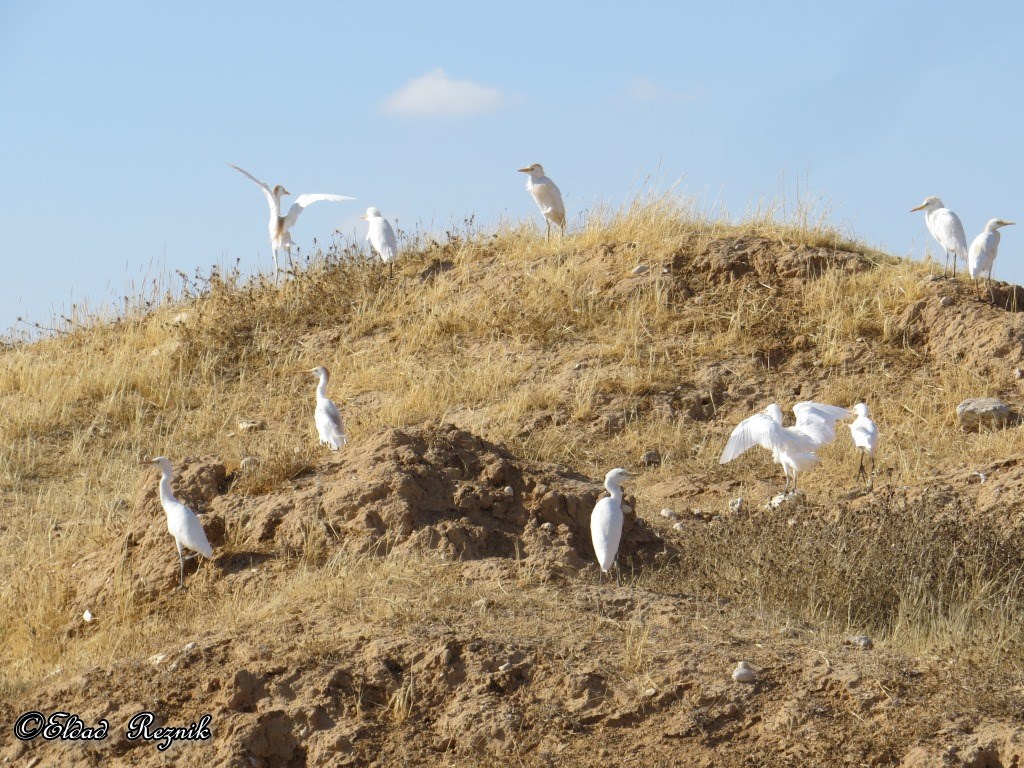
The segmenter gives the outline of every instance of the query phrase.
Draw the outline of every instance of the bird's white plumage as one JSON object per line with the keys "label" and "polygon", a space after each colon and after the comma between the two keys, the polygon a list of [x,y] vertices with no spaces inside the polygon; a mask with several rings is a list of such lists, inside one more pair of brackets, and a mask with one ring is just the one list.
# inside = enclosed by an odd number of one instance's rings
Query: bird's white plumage
{"label": "bird's white plumage", "polygon": [[611,496],[597,500],[591,516],[591,528],[592,540],[597,560],[602,572],[608,572],[615,561],[621,538],[623,523],[622,501],[623,495],[621,484],[629,476],[625,469],[617,468],[610,471],[605,478],[605,487]]}
{"label": "bird's white plumage", "polygon": [[213,558],[213,551],[198,516],[194,512],[175,497],[172,490],[173,468],[171,462],[162,456],[145,463],[159,467],[162,474],[159,486],[159,497],[166,516],[168,530],[175,540],[180,562],[180,585],[183,585],[183,562],[182,549],[186,548],[209,558]]}
{"label": "bird's white plumage", "polygon": [[303,194],[296,198],[286,215],[281,216],[281,198],[290,193],[280,184],[271,189],[268,185],[241,168],[232,164],[227,165],[238,171],[258,185],[267,199],[270,210],[269,230],[276,276],[279,270],[278,261],[278,251],[285,250],[290,260],[290,251],[293,244],[290,231],[304,208],[313,203],[321,201],[332,201],[337,202],[350,201],[356,199],[351,197],[331,194]]}
{"label": "bird's white plumage", "polygon": [[958,216],[952,211],[945,207],[941,199],[934,196],[928,196],[922,204],[911,211],[925,210],[926,226],[932,236],[944,249],[948,258],[949,254],[953,254],[954,274],[957,258],[967,261],[968,257],[968,250],[964,228]]}
{"label": "bird's white plumage", "polygon": [[316,392],[316,402],[314,414],[314,419],[321,444],[325,444],[332,450],[337,451],[347,443],[343,419],[337,407],[326,395],[326,390],[329,379],[329,373],[327,369],[321,366],[310,371],[319,377],[319,381]]}
{"label": "bird's white plumage", "polygon": [[1014,223],[999,219],[992,219],[987,222],[985,229],[973,240],[969,250],[968,265],[970,276],[976,279],[986,274],[990,280],[1001,237],[999,227],[1012,225]]}
{"label": "bird's white plumage", "polygon": [[852,408],[857,417],[850,425],[851,436],[856,447],[865,451],[870,456],[874,456],[878,438],[878,428],[875,422],[871,419],[868,407],[865,403],[859,403]]}
{"label": "bird's white plumage", "polygon": [[720,457],[720,464],[728,463],[753,447],[758,445],[772,452],[774,462],[782,465],[788,484],[791,474],[795,485],[797,474],[811,468],[819,460],[815,451],[835,439],[835,422],[850,415],[849,410],[840,407],[809,401],[798,403],[792,407],[797,421],[793,427],[782,426],[783,414],[780,407],[773,403],[760,412],[742,421],[733,431]]}
{"label": "bird's white plumage", "polygon": [[370,207],[364,217],[368,224],[368,233],[366,239],[384,264],[394,262],[398,254],[397,240],[392,226],[381,214],[378,208]]}
{"label": "bird's white plumage", "polygon": [[526,186],[542,213],[548,226],[553,223],[564,230],[566,221],[564,205],[560,191],[553,181],[545,175],[543,167],[538,163],[519,170],[529,175]]}

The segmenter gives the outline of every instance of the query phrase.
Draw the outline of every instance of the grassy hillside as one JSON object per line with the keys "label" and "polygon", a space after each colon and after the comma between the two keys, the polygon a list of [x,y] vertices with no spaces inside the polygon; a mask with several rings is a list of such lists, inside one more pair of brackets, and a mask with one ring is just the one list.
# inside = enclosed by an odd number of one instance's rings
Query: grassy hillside
{"label": "grassy hillside", "polygon": [[[158,508],[137,501],[157,480],[137,465],[142,457],[216,457],[227,469],[230,496],[243,507],[366,457],[364,447],[387,429],[451,422],[529,461],[560,464],[596,480],[614,465],[634,469],[635,512],[663,535],[665,557],[634,565],[623,587],[654,595],[728,601],[759,627],[804,622],[827,633],[866,632],[893,653],[935,654],[986,679],[1009,666],[1019,681],[1022,661],[1021,524],[1012,492],[990,499],[970,474],[1024,455],[1020,429],[964,434],[956,424],[955,407],[966,396],[999,395],[1019,403],[1022,326],[1013,312],[974,299],[970,284],[929,280],[930,266],[876,253],[820,223],[761,216],[741,224],[720,221],[668,196],[593,216],[579,232],[546,242],[533,225],[449,233],[442,243],[422,237],[399,261],[394,274],[337,252],[318,254],[281,286],[220,274],[186,282],[183,296],[0,352],[0,479],[6,510],[0,521],[0,607],[9,618],[0,631],[4,698],[15,703],[42,681],[154,653],[181,639],[217,629],[273,637],[301,605],[311,614],[400,634],[442,621],[488,633],[542,637],[567,651],[611,632],[579,617],[568,594],[595,594],[590,570],[553,592],[547,580],[520,569],[512,577],[520,589],[497,624],[480,629],[475,600],[502,600],[503,586],[425,552],[376,558],[345,553],[319,559],[281,550],[254,590],[238,591],[225,582],[190,574],[184,593],[146,596],[124,579],[98,611],[81,585],[121,582],[125,563],[98,560],[140,524],[164,531]],[[787,408],[803,399],[869,404],[883,436],[874,493],[862,493],[855,482],[856,458],[846,430],[802,482],[807,504],[769,513],[760,507],[781,485],[781,473],[760,450],[722,467],[717,457],[737,421],[775,400]],[[315,364],[331,368],[330,394],[347,417],[349,444],[340,460],[317,449],[312,421]],[[643,687],[649,628],[627,622],[619,670]],[[658,512],[665,506],[690,519],[694,507],[722,517],[676,530]],[[330,655],[347,640],[308,630],[310,653]],[[222,557],[242,550],[246,523],[229,523]],[[85,607],[102,617],[86,632],[78,625]],[[747,500],[748,515],[724,514],[738,496]],[[386,705],[401,720],[408,715],[401,695]],[[657,449],[661,466],[642,467],[640,455]],[[172,539],[164,534],[166,562],[176,568]],[[240,432],[243,419],[265,422],[263,429]]]}

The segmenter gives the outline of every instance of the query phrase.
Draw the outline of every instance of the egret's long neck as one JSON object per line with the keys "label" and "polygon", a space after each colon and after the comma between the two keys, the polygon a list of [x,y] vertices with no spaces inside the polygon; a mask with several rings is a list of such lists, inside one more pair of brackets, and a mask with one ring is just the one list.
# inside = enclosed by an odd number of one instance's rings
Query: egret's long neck
{"label": "egret's long neck", "polygon": [[606,481],[605,486],[606,490],[610,493],[613,500],[621,503],[623,497],[623,493],[621,485],[613,481]]}
{"label": "egret's long neck", "polygon": [[282,205],[282,201],[283,193],[273,193],[274,203],[274,208],[273,215],[277,217],[281,216]]}
{"label": "egret's long neck", "polygon": [[328,376],[321,375],[320,377],[318,386],[316,392],[318,400],[327,398],[327,392]]}
{"label": "egret's long neck", "polygon": [[159,489],[161,499],[165,499],[170,500],[174,498],[172,493],[171,482],[174,473],[165,470],[162,473]]}

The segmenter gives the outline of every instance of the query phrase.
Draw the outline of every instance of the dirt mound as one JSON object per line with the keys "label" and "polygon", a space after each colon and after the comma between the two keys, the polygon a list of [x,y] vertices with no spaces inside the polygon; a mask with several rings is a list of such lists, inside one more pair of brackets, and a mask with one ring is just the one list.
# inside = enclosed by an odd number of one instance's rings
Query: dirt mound
{"label": "dirt mound", "polygon": [[[590,512],[603,491],[600,483],[562,468],[519,460],[503,448],[449,424],[404,429],[386,429],[313,472],[296,479],[294,486],[258,497],[232,493],[224,465],[215,459],[187,460],[176,467],[175,494],[198,512],[217,555],[213,568],[186,563],[186,580],[200,568],[208,579],[230,577],[260,561],[289,555],[320,563],[336,549],[375,556],[411,550],[430,550],[450,560],[502,558],[527,560],[550,576],[568,575],[595,562],[589,528]],[[157,497],[158,474],[147,471],[141,480],[123,535],[105,551],[83,557],[84,572],[93,574],[81,586],[83,609],[101,606],[113,591],[126,588],[147,600],[167,594],[178,582],[178,563]],[[661,550],[664,545],[652,528],[630,511],[625,517],[619,564],[628,568]]]}

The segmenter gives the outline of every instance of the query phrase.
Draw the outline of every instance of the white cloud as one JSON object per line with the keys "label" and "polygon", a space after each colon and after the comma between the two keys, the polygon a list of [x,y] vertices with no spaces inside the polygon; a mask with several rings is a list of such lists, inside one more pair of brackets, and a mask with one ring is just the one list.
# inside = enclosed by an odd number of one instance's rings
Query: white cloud
{"label": "white cloud", "polygon": [[493,112],[505,106],[509,101],[500,89],[468,81],[451,80],[440,67],[421,76],[412,79],[385,101],[381,107],[386,113],[399,116],[462,117]]}
{"label": "white cloud", "polygon": [[686,102],[696,100],[703,95],[701,89],[693,89],[687,92],[675,91],[660,85],[646,78],[638,77],[629,82],[626,89],[626,97],[637,103],[674,102]]}

